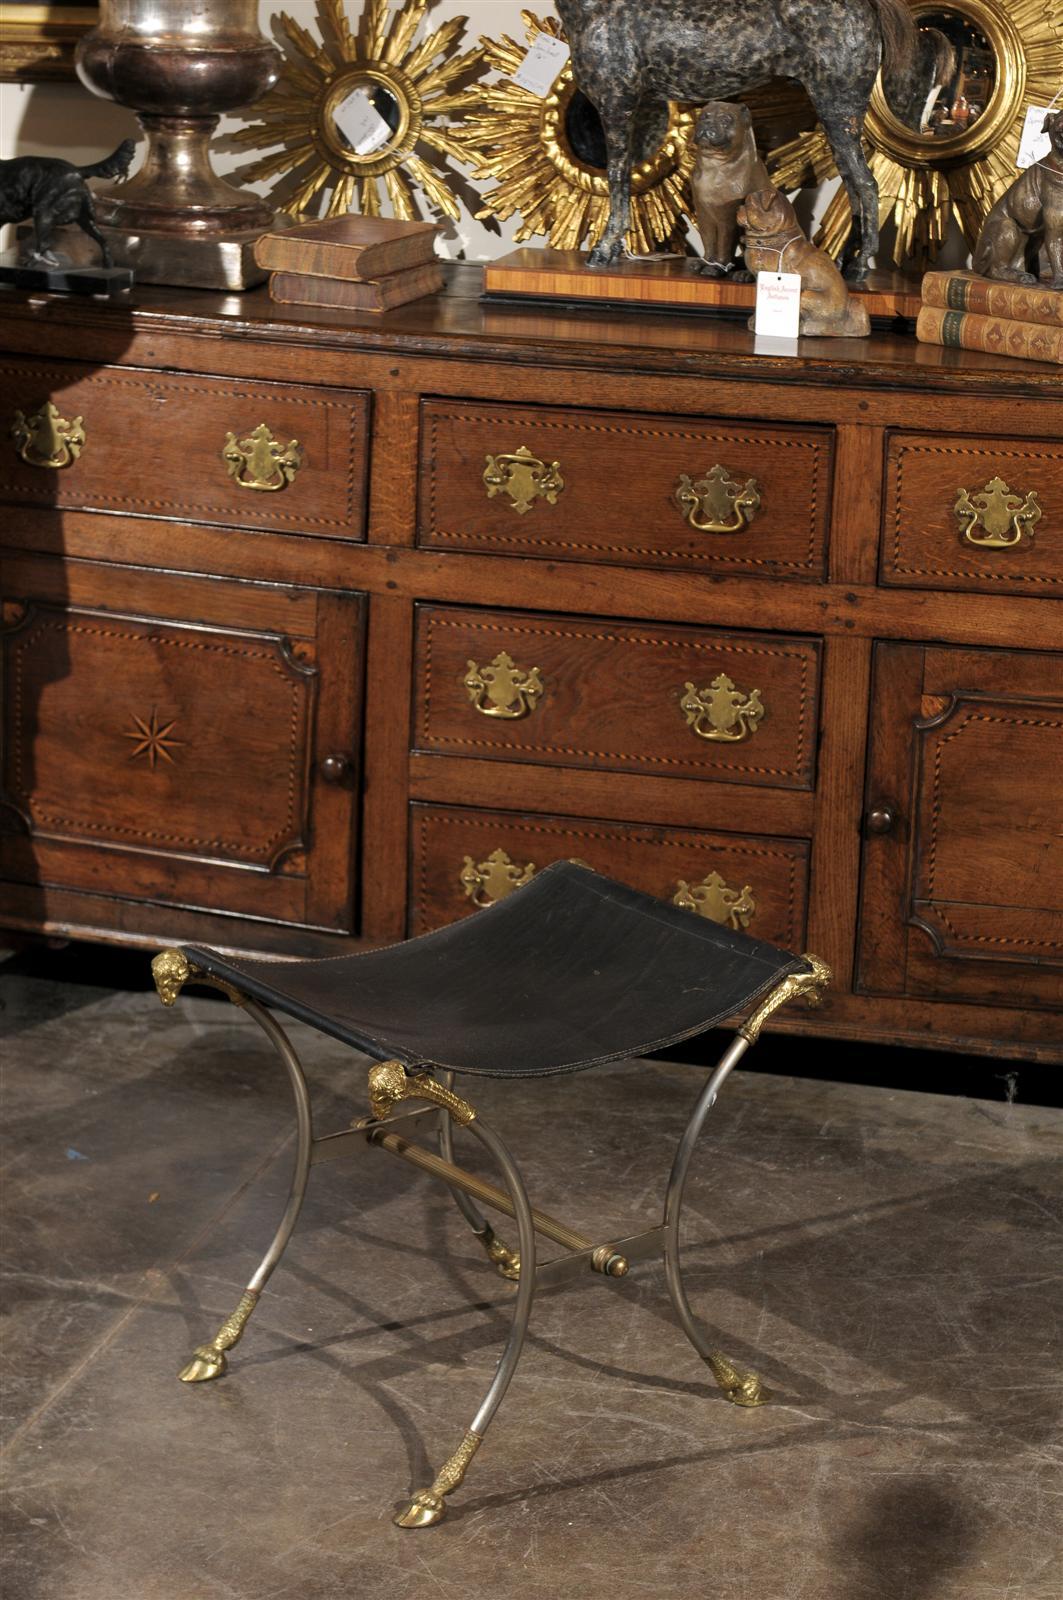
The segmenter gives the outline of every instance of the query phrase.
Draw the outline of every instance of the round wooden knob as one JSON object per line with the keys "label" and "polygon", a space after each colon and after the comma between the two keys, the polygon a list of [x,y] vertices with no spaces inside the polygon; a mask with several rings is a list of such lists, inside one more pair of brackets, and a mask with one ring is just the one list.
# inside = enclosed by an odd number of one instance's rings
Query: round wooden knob
{"label": "round wooden knob", "polygon": [[349,775],[351,768],[351,762],[347,755],[341,753],[328,755],[320,762],[320,772],[323,779],[327,782],[334,784],[340,783]]}
{"label": "round wooden knob", "polygon": [[891,832],[896,822],[896,814],[892,807],[886,802],[880,802],[870,809],[866,817],[866,828],[868,833],[876,835],[885,835]]}

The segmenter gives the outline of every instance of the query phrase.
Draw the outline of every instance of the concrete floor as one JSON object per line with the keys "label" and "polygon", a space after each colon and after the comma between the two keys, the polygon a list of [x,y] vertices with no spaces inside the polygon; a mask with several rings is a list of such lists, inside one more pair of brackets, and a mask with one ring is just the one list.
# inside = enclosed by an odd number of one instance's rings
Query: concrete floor
{"label": "concrete floor", "polygon": [[[672,1320],[657,1264],[635,1266],[628,1279],[543,1292],[517,1378],[443,1525],[404,1533],[390,1514],[456,1447],[493,1371],[513,1290],[489,1271],[445,1192],[381,1152],[315,1169],[299,1230],[223,1380],[190,1388],[174,1379],[187,1354],[232,1309],[280,1214],[290,1156],[285,1083],[256,1030],[224,1003],[192,994],[167,1014],[149,993],[117,993],[17,971],[2,976],[8,1158],[5,1198],[7,1435],[4,1600],[692,1600],[1058,1600],[1063,1590],[1063,1485],[1059,1428],[1063,1115],[1061,1111],[737,1073],[713,1113],[688,1194],[690,1298],[732,1357],[763,1372],[776,1403],[750,1412],[727,1405]],[[477,1084],[474,1099],[510,1140],[538,1203],[603,1239],[655,1220],[670,1156],[703,1074],[672,1064],[629,1064],[541,1084]],[[365,1110],[363,1068],[347,1050],[295,1027],[326,1131]]]}

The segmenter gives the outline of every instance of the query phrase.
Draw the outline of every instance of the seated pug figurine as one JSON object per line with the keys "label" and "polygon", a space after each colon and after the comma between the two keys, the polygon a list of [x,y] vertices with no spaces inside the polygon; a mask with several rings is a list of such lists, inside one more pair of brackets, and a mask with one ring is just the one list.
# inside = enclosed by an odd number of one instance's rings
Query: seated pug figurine
{"label": "seated pug figurine", "polygon": [[753,275],[762,271],[796,273],[801,277],[799,334],[811,336],[865,337],[871,331],[867,309],[851,299],[841,273],[824,251],[813,246],[803,234],[791,202],[780,191],[769,188],[748,194],[738,211],[738,222],[745,232],[744,249],[746,266]]}
{"label": "seated pug figurine", "polygon": [[973,270],[980,275],[1000,281],[1037,285],[1040,279],[1026,268],[1026,253],[1043,244],[1051,275],[1048,287],[1063,291],[1063,109],[1045,116],[1043,130],[1050,139],[1050,153],[1024,170],[992,207],[981,230],[973,256]]}
{"label": "seated pug figurine", "polygon": [[737,213],[740,202],[751,190],[768,188],[770,180],[756,150],[749,108],[742,104],[717,101],[708,103],[702,110],[695,126],[696,159],[691,178],[698,229],[701,237],[703,259],[697,270],[708,276],[721,277],[731,273],[735,281],[750,282],[749,272],[737,268],[734,256],[738,232]]}

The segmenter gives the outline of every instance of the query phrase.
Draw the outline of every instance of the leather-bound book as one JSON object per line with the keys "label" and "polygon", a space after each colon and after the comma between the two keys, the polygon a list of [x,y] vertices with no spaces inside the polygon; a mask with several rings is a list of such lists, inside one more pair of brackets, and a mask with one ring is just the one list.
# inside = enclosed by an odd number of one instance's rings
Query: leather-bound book
{"label": "leather-bound book", "polygon": [[921,287],[923,304],[939,308],[1063,328],[1063,292],[1043,285],[1027,285],[996,281],[967,272],[942,272],[925,273]]}
{"label": "leather-bound book", "polygon": [[269,279],[269,294],[278,303],[323,306],[366,311],[384,311],[440,291],[444,280],[442,265],[433,261],[407,270],[391,273],[380,279],[356,281],[307,275],[291,272],[274,272]]}
{"label": "leather-bound book", "polygon": [[1063,327],[1051,327],[1041,324],[955,311],[924,305],[919,313],[916,326],[917,339],[923,342],[980,351],[1022,359],[1063,364]]}
{"label": "leather-bound book", "polygon": [[348,280],[375,279],[432,262],[436,236],[442,231],[438,225],[348,214],[341,217],[323,219],[264,234],[256,243],[254,252],[257,265],[272,272],[285,272]]}

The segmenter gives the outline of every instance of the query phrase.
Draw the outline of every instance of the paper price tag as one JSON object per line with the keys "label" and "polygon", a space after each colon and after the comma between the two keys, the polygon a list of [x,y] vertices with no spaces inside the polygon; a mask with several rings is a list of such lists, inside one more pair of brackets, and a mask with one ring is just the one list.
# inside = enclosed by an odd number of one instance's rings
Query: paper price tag
{"label": "paper price tag", "polygon": [[754,335],[794,340],[798,337],[800,312],[801,279],[799,274],[767,272],[757,273],[754,324]]}
{"label": "paper price tag", "polygon": [[334,113],[334,121],[355,152],[360,155],[370,154],[387,144],[392,134],[387,121],[378,114],[366,90],[360,88],[355,90],[338,105]]}
{"label": "paper price tag", "polygon": [[567,42],[552,35],[541,33],[530,48],[512,80],[516,85],[542,98],[549,94],[556,78],[564,66],[569,56],[569,46]]}
{"label": "paper price tag", "polygon": [[1017,168],[1024,169],[1045,158],[1050,152],[1051,147],[1049,137],[1041,131],[1044,120],[1051,108],[1032,105],[1026,111],[1016,162]]}

